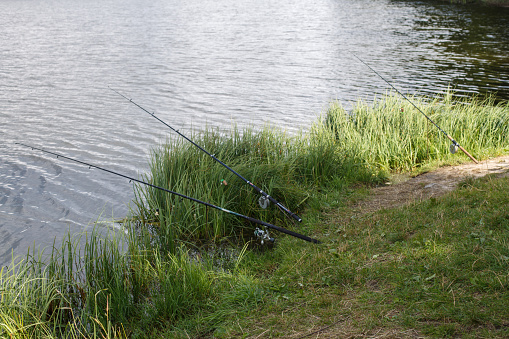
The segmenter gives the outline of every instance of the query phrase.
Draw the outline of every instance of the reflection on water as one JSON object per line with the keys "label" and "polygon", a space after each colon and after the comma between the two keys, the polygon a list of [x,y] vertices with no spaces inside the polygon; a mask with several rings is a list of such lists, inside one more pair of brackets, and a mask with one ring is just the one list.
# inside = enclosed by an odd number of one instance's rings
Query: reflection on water
{"label": "reflection on water", "polygon": [[431,58],[435,65],[434,69],[439,74],[450,74],[450,82],[453,87],[467,93],[497,93],[499,98],[507,100],[509,96],[509,86],[508,82],[509,60],[508,48],[509,44],[509,20],[507,9],[503,9],[491,7],[483,7],[470,11],[463,7],[453,8],[446,6],[443,10],[430,12],[427,20],[421,20],[417,28],[426,32],[433,31],[436,39],[433,43],[434,49],[441,52],[442,58],[440,59],[435,56]]}
{"label": "reflection on water", "polygon": [[14,142],[24,142],[133,176],[146,172],[150,148],[165,140],[169,133],[163,126],[108,89],[109,85],[130,96],[176,128],[186,131],[207,126],[227,128],[233,123],[262,125],[268,123],[286,128],[291,133],[308,126],[334,99],[348,105],[360,98],[369,99],[388,90],[388,86],[351,55],[350,51],[361,57],[403,92],[433,94],[444,91],[451,83],[461,94],[497,92],[500,99],[509,99],[509,10],[453,5],[444,2],[341,0],[296,0],[268,1],[226,0],[152,1],[86,0],[78,3],[70,0],[20,1],[0,1],[0,104],[0,264],[9,261],[10,253],[21,254],[30,246],[47,246],[66,231],[76,232],[86,229],[92,220],[120,218],[128,212],[133,186],[124,179],[15,146]]}

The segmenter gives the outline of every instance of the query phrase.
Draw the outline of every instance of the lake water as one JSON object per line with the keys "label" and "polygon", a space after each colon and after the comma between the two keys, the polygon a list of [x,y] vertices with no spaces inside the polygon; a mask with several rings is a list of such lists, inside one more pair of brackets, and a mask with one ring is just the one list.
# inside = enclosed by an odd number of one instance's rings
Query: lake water
{"label": "lake water", "polygon": [[290,133],[307,128],[334,99],[348,106],[359,99],[371,100],[389,87],[351,54],[358,55],[403,92],[433,95],[442,92],[450,85],[461,95],[495,92],[502,101],[509,99],[509,9],[454,5],[445,2],[370,0],[257,0],[154,0],[149,2],[137,0],[0,0],[0,265],[8,264],[12,254],[24,254],[29,247],[44,247],[60,240],[67,230],[74,233],[90,229],[94,220],[104,221],[100,227],[112,227],[111,220],[126,216],[133,195],[132,184],[122,178],[15,145],[22,142],[66,155],[136,177],[146,172],[150,149],[165,140],[171,131],[110,90],[108,85],[124,93],[182,132],[208,127],[228,128],[233,123],[260,126],[266,123],[283,127]]}

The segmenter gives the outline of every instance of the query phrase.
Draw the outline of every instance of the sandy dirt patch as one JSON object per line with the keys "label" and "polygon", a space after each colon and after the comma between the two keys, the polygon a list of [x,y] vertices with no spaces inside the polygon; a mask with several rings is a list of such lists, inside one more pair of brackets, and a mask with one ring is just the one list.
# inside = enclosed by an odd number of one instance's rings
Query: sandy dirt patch
{"label": "sandy dirt patch", "polygon": [[401,176],[395,176],[392,183],[388,185],[371,189],[369,198],[357,203],[353,207],[353,211],[357,213],[369,213],[384,208],[389,208],[404,205],[417,200],[422,200],[440,196],[455,189],[459,183],[470,177],[476,178],[495,173],[505,176],[509,176],[509,156],[503,156],[483,161],[478,164],[472,162],[454,166],[443,167],[431,172],[425,173],[412,178]]}

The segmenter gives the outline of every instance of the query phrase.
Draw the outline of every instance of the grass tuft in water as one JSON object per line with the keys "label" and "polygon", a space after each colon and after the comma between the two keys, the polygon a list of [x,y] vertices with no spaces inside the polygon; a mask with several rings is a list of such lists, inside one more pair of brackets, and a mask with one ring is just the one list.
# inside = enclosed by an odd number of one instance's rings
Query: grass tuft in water
{"label": "grass tuft in water", "polygon": [[[327,129],[313,130],[310,134],[291,137],[280,131],[266,127],[260,131],[249,129],[241,131],[235,128],[229,134],[211,130],[193,135],[192,139],[242,176],[272,196],[295,213],[303,211],[310,196],[309,189],[332,184],[338,187],[345,187],[348,183],[356,180],[367,181],[381,181],[385,175],[376,168],[368,165],[352,153],[348,153],[337,147],[337,141]],[[287,217],[275,205],[263,210],[258,204],[259,194],[234,174],[186,141],[176,138],[152,152],[150,167],[152,172],[146,179],[152,184],[205,201],[232,211],[271,223],[292,227]],[[138,186],[136,192],[137,213],[144,223],[152,225],[161,248],[173,252],[175,240],[193,242],[221,240],[226,237],[242,238],[246,229],[250,238],[254,227],[238,217],[209,208],[153,188]]]}

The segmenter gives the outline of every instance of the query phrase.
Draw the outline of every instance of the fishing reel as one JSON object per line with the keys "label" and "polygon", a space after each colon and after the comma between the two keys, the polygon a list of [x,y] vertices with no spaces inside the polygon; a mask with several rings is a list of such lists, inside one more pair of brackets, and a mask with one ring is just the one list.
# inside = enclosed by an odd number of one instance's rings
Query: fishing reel
{"label": "fishing reel", "polygon": [[258,202],[260,206],[262,209],[266,209],[270,204],[270,201],[268,197],[262,195],[262,196],[259,197]]}
{"label": "fishing reel", "polygon": [[450,151],[453,155],[454,154],[457,152],[458,148],[458,144],[456,143],[452,143],[450,146]]}
{"label": "fishing reel", "polygon": [[266,240],[270,242],[270,243],[274,243],[275,239],[270,237],[270,235],[268,230],[265,226],[264,229],[261,229],[257,227],[254,232],[254,235],[258,238],[260,239],[261,243],[262,246]]}

